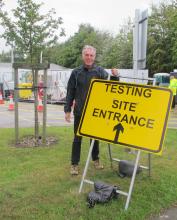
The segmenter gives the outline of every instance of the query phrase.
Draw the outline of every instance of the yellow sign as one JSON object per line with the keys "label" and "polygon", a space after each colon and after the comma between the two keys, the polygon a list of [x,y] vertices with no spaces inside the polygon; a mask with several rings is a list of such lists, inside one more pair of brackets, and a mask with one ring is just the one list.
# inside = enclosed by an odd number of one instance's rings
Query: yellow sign
{"label": "yellow sign", "polygon": [[161,151],[167,124],[172,98],[172,93],[170,89],[158,87],[154,87],[145,85],[121,83],[116,81],[96,80],[92,80],[87,97],[77,134],[83,136],[87,136],[95,139],[117,144],[125,145],[133,148],[140,149],[153,153],[157,153]]}

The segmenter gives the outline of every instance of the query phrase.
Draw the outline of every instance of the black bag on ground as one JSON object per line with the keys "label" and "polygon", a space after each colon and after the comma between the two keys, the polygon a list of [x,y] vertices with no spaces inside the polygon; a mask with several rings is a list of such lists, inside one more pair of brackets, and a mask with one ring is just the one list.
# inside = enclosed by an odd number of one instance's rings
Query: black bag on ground
{"label": "black bag on ground", "polygon": [[[118,172],[120,173],[118,173],[121,178],[122,176],[122,178],[127,176],[128,177],[132,177],[134,169],[135,164],[131,161],[123,160],[121,160],[118,165],[118,170],[119,170]],[[136,174],[139,174],[142,170],[143,169],[139,166],[138,165]]]}
{"label": "black bag on ground", "polygon": [[97,203],[104,203],[109,201],[114,198],[118,198],[118,193],[115,191],[119,188],[117,186],[113,186],[106,184],[102,182],[95,182],[94,185],[94,189],[95,191],[90,192],[87,197],[87,203],[89,207],[90,208],[95,207],[93,206]]}

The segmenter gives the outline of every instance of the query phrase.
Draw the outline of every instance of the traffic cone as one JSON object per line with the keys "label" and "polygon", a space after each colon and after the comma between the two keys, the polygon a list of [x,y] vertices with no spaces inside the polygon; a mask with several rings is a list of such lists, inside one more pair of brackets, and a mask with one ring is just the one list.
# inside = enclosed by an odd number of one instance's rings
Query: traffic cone
{"label": "traffic cone", "polygon": [[43,111],[43,107],[42,100],[40,95],[38,95],[38,104],[37,108],[38,112],[42,112]]}
{"label": "traffic cone", "polygon": [[14,109],[14,105],[12,93],[9,97],[10,99],[8,109],[9,111],[13,111]]}
{"label": "traffic cone", "polygon": [[0,104],[4,104],[4,101],[2,96],[2,92],[0,90]]}

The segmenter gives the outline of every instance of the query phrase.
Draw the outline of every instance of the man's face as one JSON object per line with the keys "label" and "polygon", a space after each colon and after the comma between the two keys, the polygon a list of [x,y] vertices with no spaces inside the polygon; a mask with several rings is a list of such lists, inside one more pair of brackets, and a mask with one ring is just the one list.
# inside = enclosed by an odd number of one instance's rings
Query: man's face
{"label": "man's face", "polygon": [[90,49],[85,49],[83,52],[82,57],[83,61],[85,65],[85,66],[90,67],[92,66],[95,60],[96,55],[94,50]]}

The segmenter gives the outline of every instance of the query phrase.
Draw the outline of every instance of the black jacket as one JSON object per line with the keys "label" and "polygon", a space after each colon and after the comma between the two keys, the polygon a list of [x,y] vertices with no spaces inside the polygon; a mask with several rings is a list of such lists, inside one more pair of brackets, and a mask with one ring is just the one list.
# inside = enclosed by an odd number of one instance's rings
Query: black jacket
{"label": "black jacket", "polygon": [[64,112],[71,112],[71,108],[73,104],[73,100],[75,100],[74,113],[75,115],[79,115],[81,116],[84,105],[89,87],[92,78],[93,79],[107,79],[108,75],[108,73],[101,67],[94,65],[93,68],[89,69],[85,68],[82,64],[82,66],[78,67],[73,70],[71,74],[68,82],[67,89],[66,103],[64,107]]}

